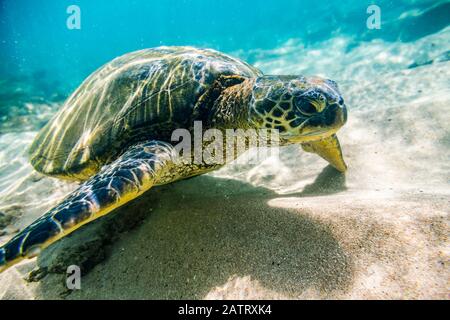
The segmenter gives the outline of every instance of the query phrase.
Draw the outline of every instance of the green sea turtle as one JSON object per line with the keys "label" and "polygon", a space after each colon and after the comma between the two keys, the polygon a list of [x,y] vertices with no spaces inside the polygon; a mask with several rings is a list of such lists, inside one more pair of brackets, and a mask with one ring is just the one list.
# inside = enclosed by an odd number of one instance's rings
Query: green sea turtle
{"label": "green sea turtle", "polygon": [[271,128],[279,130],[279,144],[284,145],[298,143],[307,151],[317,153],[342,173],[346,168],[335,132],[347,121],[346,107],[335,82],[317,77],[263,75],[261,71],[240,60],[214,50],[189,47],[159,47],[126,54],[111,61],[90,75],[68,99],[57,114],[38,134],[30,148],[31,165],[43,174],[82,182],[80,186],[66,197],[61,203],[47,212],[0,248],[0,271],[24,258],[36,256],[43,248],[87,223],[108,213],[145,192],[151,187],[206,173],[224,164],[189,162],[178,153],[171,138],[173,130],[183,128],[192,133],[194,121],[201,121],[203,129],[252,129]]}

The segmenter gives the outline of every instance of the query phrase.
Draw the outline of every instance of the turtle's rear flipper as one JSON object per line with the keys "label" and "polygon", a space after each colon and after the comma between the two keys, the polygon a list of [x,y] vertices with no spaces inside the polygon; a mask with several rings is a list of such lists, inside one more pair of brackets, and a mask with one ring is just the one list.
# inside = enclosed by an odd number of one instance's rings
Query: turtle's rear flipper
{"label": "turtle's rear flipper", "polygon": [[115,161],[105,167],[97,174],[85,182],[76,190],[70,194],[57,206],[46,213],[18,234],[2,247],[0,247],[0,272],[24,258],[36,256],[44,248],[53,242],[70,233],[85,224],[110,212],[116,208],[135,198],[146,191],[158,182],[159,177],[172,167],[175,162],[176,154],[173,147],[169,144],[157,141],[146,142],[132,147]]}

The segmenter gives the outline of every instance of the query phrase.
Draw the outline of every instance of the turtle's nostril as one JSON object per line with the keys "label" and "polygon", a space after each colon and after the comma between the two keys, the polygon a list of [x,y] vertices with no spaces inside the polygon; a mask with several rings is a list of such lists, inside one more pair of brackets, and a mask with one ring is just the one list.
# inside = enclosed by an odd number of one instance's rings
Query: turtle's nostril
{"label": "turtle's nostril", "polygon": [[331,104],[333,105],[329,105],[325,110],[322,115],[323,123],[328,126],[332,125],[335,121],[336,117],[336,115],[338,112],[339,106],[335,104]]}
{"label": "turtle's nostril", "polygon": [[346,123],[347,121],[347,117],[348,117],[347,113],[347,109],[345,105],[343,105],[343,122]]}

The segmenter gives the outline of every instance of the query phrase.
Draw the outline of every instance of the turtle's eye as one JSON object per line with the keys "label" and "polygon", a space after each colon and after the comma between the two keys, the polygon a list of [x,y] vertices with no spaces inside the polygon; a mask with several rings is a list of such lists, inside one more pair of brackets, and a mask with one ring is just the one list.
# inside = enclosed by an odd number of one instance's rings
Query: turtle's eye
{"label": "turtle's eye", "polygon": [[310,115],[316,112],[317,112],[317,110],[313,103],[308,99],[303,98],[305,97],[300,97],[294,100],[295,107],[296,106],[300,111],[301,112],[306,115]]}

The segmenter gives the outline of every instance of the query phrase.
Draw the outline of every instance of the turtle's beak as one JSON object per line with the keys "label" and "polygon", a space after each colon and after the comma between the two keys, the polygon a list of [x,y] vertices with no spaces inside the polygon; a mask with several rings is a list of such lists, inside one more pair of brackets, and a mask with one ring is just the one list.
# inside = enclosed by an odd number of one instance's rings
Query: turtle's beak
{"label": "turtle's beak", "polygon": [[313,141],[302,143],[303,150],[317,154],[327,161],[335,168],[341,172],[345,172],[347,170],[347,166],[343,158],[342,152],[339,141],[336,134],[332,134],[332,135],[320,140]]}

